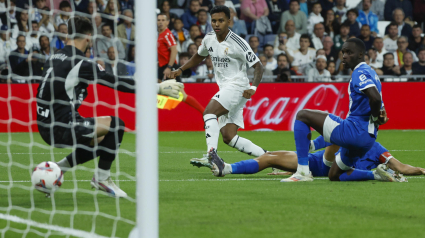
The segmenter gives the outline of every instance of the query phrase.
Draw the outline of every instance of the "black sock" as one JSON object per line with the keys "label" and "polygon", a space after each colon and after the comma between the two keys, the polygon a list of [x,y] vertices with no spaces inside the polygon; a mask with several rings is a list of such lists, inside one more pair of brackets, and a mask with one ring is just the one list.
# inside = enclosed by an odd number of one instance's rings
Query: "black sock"
{"label": "black sock", "polygon": [[71,153],[67,156],[66,157],[71,167],[74,167],[75,165],[82,164],[93,159],[97,157],[98,155],[97,151],[96,150],[95,152],[93,147],[89,147],[92,149],[88,150],[82,148],[78,148]]}
{"label": "black sock", "polygon": [[100,156],[99,161],[98,168],[105,170],[109,170],[111,167],[113,161],[114,161],[122,140],[124,134],[125,124],[120,118],[111,116],[112,119],[109,131],[105,136],[101,143],[99,145],[98,153]]}

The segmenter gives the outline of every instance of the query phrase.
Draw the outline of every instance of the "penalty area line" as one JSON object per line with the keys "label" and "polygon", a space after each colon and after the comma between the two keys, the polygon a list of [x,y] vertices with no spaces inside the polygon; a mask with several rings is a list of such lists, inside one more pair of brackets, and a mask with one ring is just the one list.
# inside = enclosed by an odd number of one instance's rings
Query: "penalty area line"
{"label": "penalty area line", "polygon": [[43,223],[36,222],[31,220],[21,218],[17,216],[5,214],[0,213],[0,219],[6,220],[17,223],[26,224],[30,226],[31,226],[48,230],[51,230],[60,232],[64,234],[70,235],[78,237],[83,237],[102,238],[106,238],[105,236],[101,236],[94,233],[86,232],[87,231],[78,230],[60,226]]}

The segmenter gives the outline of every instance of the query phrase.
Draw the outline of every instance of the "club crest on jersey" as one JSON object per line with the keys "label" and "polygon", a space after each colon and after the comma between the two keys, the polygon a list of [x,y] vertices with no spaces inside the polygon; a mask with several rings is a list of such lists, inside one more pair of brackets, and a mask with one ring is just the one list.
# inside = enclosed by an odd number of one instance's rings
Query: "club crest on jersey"
{"label": "club crest on jersey", "polygon": [[246,60],[249,62],[254,62],[256,59],[256,55],[251,52],[247,52],[246,56]]}
{"label": "club crest on jersey", "polygon": [[98,67],[100,71],[105,71],[105,69],[99,64],[97,64]]}
{"label": "club crest on jersey", "polygon": [[226,48],[224,52],[225,55],[228,55],[228,52],[229,48]]}

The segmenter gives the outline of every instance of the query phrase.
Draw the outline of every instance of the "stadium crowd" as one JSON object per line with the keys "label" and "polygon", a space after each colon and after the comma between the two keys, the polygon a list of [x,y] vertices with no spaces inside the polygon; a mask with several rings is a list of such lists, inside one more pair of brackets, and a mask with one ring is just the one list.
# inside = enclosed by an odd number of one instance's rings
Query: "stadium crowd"
{"label": "stadium crowd", "polygon": [[[353,37],[363,40],[367,48],[366,62],[375,69],[378,74],[395,77],[381,77],[381,81],[423,81],[422,77],[413,77],[408,75],[425,75],[425,44],[423,33],[425,2],[420,0],[361,0],[355,8],[347,9],[346,0],[158,0],[158,12],[166,15],[177,46],[177,67],[184,64],[196,52],[205,34],[213,30],[210,21],[209,10],[216,5],[226,5],[231,11],[230,27],[232,31],[245,38],[265,67],[263,82],[312,82],[316,81],[333,82],[349,80],[350,70],[343,69],[341,47],[346,40]],[[66,45],[67,20],[75,14],[86,16],[92,19],[95,30],[92,46],[85,56],[94,59],[108,71],[120,76],[127,75],[132,76],[135,72],[134,24],[133,17],[135,0],[0,0],[1,39],[0,46],[0,60],[1,82],[26,82],[21,78],[13,76],[41,76],[43,66],[48,57]],[[182,76],[182,82],[214,82],[214,70],[212,60],[208,58],[201,65],[185,71]],[[248,75],[252,75],[253,69],[248,69]],[[383,22],[387,27],[379,27]]]}

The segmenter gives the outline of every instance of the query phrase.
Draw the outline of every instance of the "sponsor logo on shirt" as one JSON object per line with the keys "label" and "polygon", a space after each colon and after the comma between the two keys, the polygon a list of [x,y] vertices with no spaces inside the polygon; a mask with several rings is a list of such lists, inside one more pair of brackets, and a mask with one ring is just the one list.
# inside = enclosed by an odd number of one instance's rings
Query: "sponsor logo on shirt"
{"label": "sponsor logo on shirt", "polygon": [[228,67],[228,63],[230,63],[230,59],[226,57],[227,58],[215,57],[211,57],[211,59],[214,65],[214,67],[221,67],[226,68]]}

